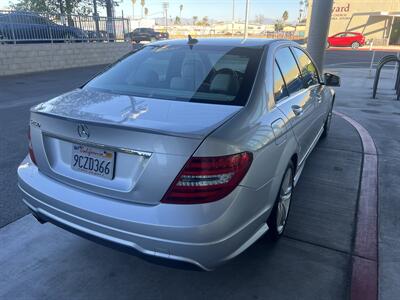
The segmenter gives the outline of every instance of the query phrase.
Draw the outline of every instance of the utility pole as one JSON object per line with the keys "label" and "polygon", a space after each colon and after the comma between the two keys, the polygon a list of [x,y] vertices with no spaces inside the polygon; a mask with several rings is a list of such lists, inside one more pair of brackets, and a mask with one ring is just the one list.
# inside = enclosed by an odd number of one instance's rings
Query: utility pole
{"label": "utility pole", "polygon": [[312,2],[311,17],[311,21],[309,27],[308,40],[307,45],[307,49],[313,58],[318,68],[322,73],[323,69],[324,57],[327,38],[329,30],[330,23],[333,6],[333,0],[315,0]]}
{"label": "utility pole", "polygon": [[245,22],[244,35],[244,39],[247,39],[248,35],[248,25],[249,19],[248,21],[249,16],[249,12],[250,0],[246,0],[245,18]]}
{"label": "utility pole", "polygon": [[165,31],[168,32],[168,13],[169,3],[167,2],[163,2],[163,7],[165,15]]}
{"label": "utility pole", "polygon": [[97,0],[93,0],[93,8],[94,12],[93,13],[93,17],[95,21],[96,38],[100,37],[99,36],[99,17],[97,7]]}
{"label": "utility pole", "polygon": [[232,0],[232,38],[234,35],[234,31],[235,15],[235,0]]}

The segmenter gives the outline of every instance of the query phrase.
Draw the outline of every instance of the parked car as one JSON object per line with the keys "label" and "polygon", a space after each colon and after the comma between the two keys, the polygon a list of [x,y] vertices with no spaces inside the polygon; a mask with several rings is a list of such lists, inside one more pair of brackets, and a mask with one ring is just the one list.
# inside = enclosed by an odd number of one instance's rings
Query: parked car
{"label": "parked car", "polygon": [[110,39],[109,34],[104,30],[100,30],[97,32],[94,30],[86,30],[84,31],[86,35],[90,41],[106,41]]}
{"label": "parked car", "polygon": [[210,270],[241,253],[268,231],[273,241],[282,236],[287,223],[293,191],[308,157],[320,138],[326,137],[329,131],[335,94],[329,86],[339,86],[339,78],[331,74],[320,75],[308,53],[294,42],[279,40],[250,39],[190,39],[156,42],[142,47],[81,87],[32,108],[30,118],[29,153],[18,168],[19,185],[25,203],[40,222],[48,221],[80,235],[155,257],[186,262]]}
{"label": "parked car", "polygon": [[72,41],[81,41],[87,37],[83,31],[77,28],[69,26],[58,25],[46,18],[34,13],[22,12],[13,12],[5,14],[0,14],[0,40],[7,42],[49,42],[53,40],[63,41],[67,40]]}
{"label": "parked car", "polygon": [[331,46],[338,47],[350,47],[354,49],[356,49],[366,44],[366,40],[364,36],[360,33],[354,32],[342,32],[329,37],[328,36],[327,45],[327,49]]}
{"label": "parked car", "polygon": [[151,28],[136,28],[133,32],[127,33],[125,35],[125,40],[131,40],[132,42],[139,43],[145,41],[153,42],[153,41],[169,39],[169,34],[166,32],[158,32]]}

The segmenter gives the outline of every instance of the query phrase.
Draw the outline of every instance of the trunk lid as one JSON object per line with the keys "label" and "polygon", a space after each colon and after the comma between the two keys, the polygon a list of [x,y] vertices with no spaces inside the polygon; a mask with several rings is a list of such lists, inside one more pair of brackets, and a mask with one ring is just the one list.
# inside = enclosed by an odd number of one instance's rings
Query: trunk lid
{"label": "trunk lid", "polygon": [[[81,189],[117,199],[152,205],[158,204],[166,191],[186,162],[199,146],[206,136],[239,111],[242,107],[236,106],[192,103],[118,95],[78,89],[32,108],[31,115],[31,135],[33,148],[40,171],[53,178]],[[71,167],[73,148],[80,145],[114,153],[114,175],[109,179],[81,172]],[[77,128],[82,125],[86,126],[88,137]]]}

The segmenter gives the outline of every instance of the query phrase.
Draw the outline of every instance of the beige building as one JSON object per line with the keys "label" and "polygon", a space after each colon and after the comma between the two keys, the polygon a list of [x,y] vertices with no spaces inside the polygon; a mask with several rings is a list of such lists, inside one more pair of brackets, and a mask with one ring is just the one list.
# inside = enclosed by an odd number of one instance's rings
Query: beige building
{"label": "beige building", "polygon": [[[373,40],[375,45],[400,45],[400,0],[334,0],[334,4],[330,26],[329,36],[342,32],[348,31],[361,33],[365,36],[367,40]],[[308,13],[308,18],[306,28],[307,33],[310,24],[312,8],[312,1],[309,1],[310,5]]]}

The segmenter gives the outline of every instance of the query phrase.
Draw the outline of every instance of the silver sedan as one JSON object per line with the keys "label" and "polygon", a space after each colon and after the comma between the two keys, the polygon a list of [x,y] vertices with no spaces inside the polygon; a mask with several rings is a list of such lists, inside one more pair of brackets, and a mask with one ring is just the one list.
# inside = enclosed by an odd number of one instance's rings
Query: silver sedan
{"label": "silver sedan", "polygon": [[48,221],[80,235],[147,255],[194,264],[206,270],[210,270],[241,253],[267,232],[273,241],[282,236],[287,222],[293,191],[308,157],[320,138],[328,134],[335,94],[330,86],[339,85],[339,78],[331,73],[321,76],[307,52],[295,43],[280,40],[196,39],[165,41],[150,44],[133,52],[81,87],[32,108],[30,117],[29,154],[18,168],[19,184],[25,203],[40,222]]}

